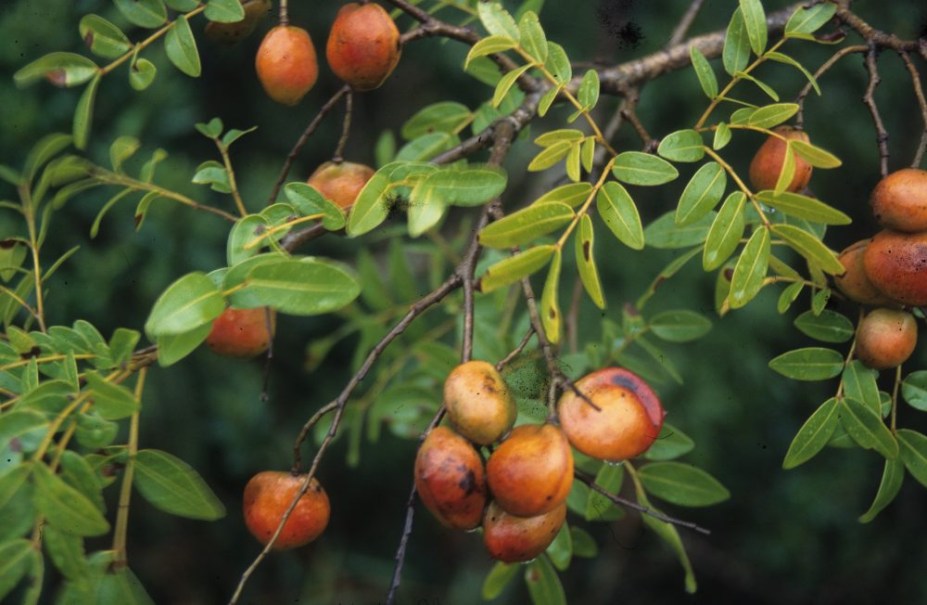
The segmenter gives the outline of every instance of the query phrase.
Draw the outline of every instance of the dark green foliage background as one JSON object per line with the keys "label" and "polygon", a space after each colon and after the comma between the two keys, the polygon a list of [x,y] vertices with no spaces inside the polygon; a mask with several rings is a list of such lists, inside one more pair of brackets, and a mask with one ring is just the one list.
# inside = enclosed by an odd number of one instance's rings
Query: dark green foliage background
{"label": "dark green foliage background", "polygon": [[[696,595],[686,596],[675,557],[632,515],[622,522],[587,526],[602,547],[597,560],[577,560],[562,579],[572,603],[915,603],[927,600],[927,550],[923,549],[927,492],[908,478],[899,498],[870,525],[855,522],[868,506],[881,474],[881,458],[870,452],[831,449],[795,471],[783,472],[779,465],[800,423],[835,389],[832,383],[795,383],[772,372],[766,362],[779,353],[812,343],[790,325],[796,313],[776,315],[774,287],[749,306],[720,320],[706,339],[672,348],[672,359],[685,377],[685,385],[657,384],[671,422],[694,438],[698,446],[686,460],[708,470],[731,490],[732,498],[718,507],[670,511],[712,529],[710,538],[682,530],[701,587]],[[306,345],[336,328],[338,318],[304,319],[281,317],[269,379],[269,401],[261,401],[262,362],[219,359],[203,349],[174,368],[153,370],[144,399],[141,446],[168,450],[196,466],[227,505],[229,516],[213,524],[183,520],[155,511],[140,498],[133,499],[129,541],[130,563],[158,603],[223,603],[258,547],[240,522],[240,492],[247,478],[260,469],[288,467],[292,441],[307,416],[334,397],[348,378],[354,340],[338,346],[320,369],[305,372]],[[137,136],[148,153],[161,146],[172,155],[159,169],[160,181],[201,200],[230,206],[230,201],[188,182],[196,165],[216,154],[210,142],[195,132],[192,124],[219,115],[229,128],[260,127],[232,149],[246,205],[261,208],[294,138],[339,84],[323,65],[319,85],[295,109],[275,105],[263,95],[250,65],[267,21],[256,35],[233,49],[218,48],[199,38],[205,77],[194,81],[171,68],[159,44],[145,54],[159,66],[159,77],[146,93],[131,91],[123,68],[102,82],[88,155],[105,164],[109,143],[120,134]],[[135,233],[130,203],[109,213],[96,240],[89,237],[90,226],[108,192],[101,189],[73,200],[55,220],[46,258],[80,244],[81,252],[62,268],[49,287],[48,317],[65,325],[85,317],[107,335],[117,326],[141,327],[155,297],[179,274],[223,265],[227,225],[217,218],[161,203]],[[359,467],[347,468],[343,440],[327,455],[319,474],[333,502],[332,526],[315,545],[265,561],[248,589],[248,603],[373,603],[384,597],[401,528],[416,444],[385,433],[378,444],[363,444]],[[123,23],[109,0],[5,0],[0,19],[0,162],[18,167],[31,143],[48,132],[68,131],[78,92],[41,85],[17,91],[10,75],[23,64],[51,50],[82,50],[76,22],[91,11]],[[860,100],[868,80],[860,58],[853,56],[820,81],[825,96],[808,98],[805,124],[815,143],[841,156],[844,167],[814,176],[815,193],[855,218],[851,228],[833,228],[826,241],[835,250],[876,230],[866,200],[878,176],[878,155],[871,120]],[[385,128],[397,132],[403,121],[428,102],[454,99],[475,108],[491,91],[462,73],[463,46],[429,39],[409,46],[396,73],[381,90],[358,96],[346,158],[372,164],[374,143]],[[615,64],[660,49],[687,3],[607,0],[586,3],[549,1],[540,16],[550,39],[562,42],[573,59]],[[482,579],[491,565],[477,536],[448,532],[419,510],[407,557],[400,603],[476,604]],[[707,104],[692,70],[670,74],[642,88],[639,116],[655,138],[692,124]],[[877,98],[891,136],[892,169],[910,163],[921,125],[907,72],[896,56],[884,56]],[[602,236],[598,252],[610,317],[617,318],[623,301],[633,301],[674,253],[649,249],[635,253]],[[918,0],[854,4],[861,17],[910,40],[927,28],[927,8]],[[690,306],[712,315],[713,279],[694,264],[659,291],[654,307]],[[510,188],[504,200],[510,207],[540,194],[550,175],[519,176],[534,150],[528,141],[518,144],[509,160]],[[341,125],[336,111],[300,156],[290,177],[302,179],[331,154]],[[337,2],[291,2],[291,21],[309,28],[320,52]],[[331,236],[314,242],[310,253],[351,259],[359,245],[381,254],[385,241],[373,235],[354,242]],[[645,225],[673,206],[682,184],[639,193]],[[723,29],[736,1],[709,1],[693,26],[694,34]],[[789,99],[804,84],[796,72],[774,65],[760,73]],[[726,153],[743,172],[758,141],[745,134]],[[602,17],[614,25],[629,19],[643,36],[638,46],[612,36]],[[599,313],[585,301],[581,335],[594,340],[599,333]],[[806,65],[817,66],[828,57],[828,47],[791,48]],[[513,583],[498,602],[523,603],[528,597],[521,583]],[[903,424],[923,431],[927,424],[917,411],[902,406]],[[568,113],[556,109],[531,132],[560,125]],[[639,140],[623,129],[618,149],[639,149]],[[922,345],[909,366],[922,369],[927,358]],[[9,214],[2,214],[0,235],[13,232]],[[787,4],[765,1],[768,13]],[[854,318],[855,308],[834,307]]]}

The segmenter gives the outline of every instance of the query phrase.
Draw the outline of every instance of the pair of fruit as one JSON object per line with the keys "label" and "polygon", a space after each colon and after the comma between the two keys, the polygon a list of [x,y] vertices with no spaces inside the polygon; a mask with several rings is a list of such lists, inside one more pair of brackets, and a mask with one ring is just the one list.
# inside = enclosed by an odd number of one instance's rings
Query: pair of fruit
{"label": "pair of fruit", "polygon": [[[662,426],[663,410],[653,391],[637,376],[623,369],[609,368],[588,375],[575,384],[576,391],[566,391],[557,404],[561,427],[550,423],[522,425],[512,429],[517,411],[505,383],[492,365],[475,360],[456,367],[445,383],[444,396],[448,417],[457,430],[438,426],[426,437],[415,459],[415,483],[423,503],[443,525],[458,529],[471,530],[482,524],[484,544],[492,557],[505,562],[527,561],[542,553],[554,539],[565,521],[566,503],[573,481],[573,448],[601,460],[618,461],[638,455],[650,447]],[[486,463],[474,445],[489,445],[503,438]]]}
{"label": "pair of fruit", "polygon": [[[399,31],[387,12],[380,5],[373,3],[352,3],[344,4],[338,12],[331,28],[326,46],[326,58],[333,73],[357,91],[367,91],[379,87],[398,64],[401,50]],[[308,32],[300,27],[281,24],[270,30],[263,39],[256,56],[256,68],[259,79],[268,95],[277,102],[287,105],[296,105],[314,85],[318,77],[318,64],[315,48]]]}
{"label": "pair of fruit", "polygon": [[838,256],[847,271],[835,279],[836,286],[850,299],[861,304],[880,307],[866,315],[857,329],[856,354],[863,363],[875,369],[893,368],[909,359],[917,343],[917,327],[915,319],[909,312],[890,307],[927,305],[927,171],[910,168],[894,172],[881,179],[872,192],[869,200],[875,216],[884,229],[870,239],[855,242]]}

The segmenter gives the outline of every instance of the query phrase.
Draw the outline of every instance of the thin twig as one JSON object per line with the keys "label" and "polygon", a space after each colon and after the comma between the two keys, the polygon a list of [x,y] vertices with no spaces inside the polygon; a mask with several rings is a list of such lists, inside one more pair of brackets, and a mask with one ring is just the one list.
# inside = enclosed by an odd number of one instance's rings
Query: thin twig
{"label": "thin twig", "polygon": [[616,495],[610,493],[596,483],[594,477],[578,469],[574,469],[574,477],[584,483],[593,491],[606,498],[617,505],[627,507],[658,520],[677,526],[687,528],[706,535],[710,535],[711,531],[693,522],[685,521],[665,514],[661,512]]}
{"label": "thin twig", "polygon": [[888,162],[889,156],[888,143],[889,135],[885,128],[881,116],[874,98],[874,91],[881,81],[876,62],[876,46],[872,42],[866,57],[866,65],[869,76],[869,82],[863,98],[864,103],[871,113],[876,132],[876,137],[880,159],[880,173],[882,177],[888,175]]}
{"label": "thin twig", "polygon": [[519,344],[512,351],[496,364],[496,368],[499,372],[514,359],[522,353],[534,334],[533,326],[529,326],[529,327]]}
{"label": "thin twig", "polygon": [[703,4],[704,0],[692,0],[688,8],[674,30],[666,46],[670,47],[681,43],[685,37]]}
{"label": "thin twig", "polygon": [[919,167],[927,149],[927,104],[919,73],[910,58],[908,53],[901,51],[899,55],[911,75],[912,85],[921,113],[922,122],[924,127],[918,147],[911,164],[913,168]]}
{"label": "thin twig", "polygon": [[333,155],[333,161],[340,164],[343,160],[343,155],[350,133],[351,123],[353,108],[353,93],[349,90],[345,98],[345,113],[342,126],[342,133]]}
{"label": "thin twig", "polygon": [[281,187],[286,179],[294,161],[301,150],[318,127],[324,118],[346,94],[349,94],[351,90],[348,85],[344,85],[325,103],[301,135],[289,153],[280,172],[273,188],[267,202],[268,205],[273,204],[276,200]]}
{"label": "thin twig", "polygon": [[[852,45],[844,48],[834,54],[817,69],[813,75],[815,82],[817,80],[843,58],[850,54],[867,52],[869,47],[866,45]],[[799,106],[796,122],[798,127],[802,127],[803,123],[804,102],[807,96],[813,88],[812,82],[808,81],[798,94],[796,101]]]}

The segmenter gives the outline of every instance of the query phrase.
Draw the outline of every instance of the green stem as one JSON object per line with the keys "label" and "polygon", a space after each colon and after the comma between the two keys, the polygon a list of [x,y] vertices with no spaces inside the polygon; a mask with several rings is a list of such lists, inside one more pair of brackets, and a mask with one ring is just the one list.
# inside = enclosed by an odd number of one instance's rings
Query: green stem
{"label": "green stem", "polygon": [[[139,420],[140,412],[136,412],[131,417],[129,430],[128,451],[128,458],[125,468],[120,493],[117,516],[114,531],[113,549],[114,553],[114,561],[113,566],[115,570],[124,569],[127,565],[127,557],[126,542],[128,518],[135,463],[138,447]],[[137,400],[141,401],[147,369],[143,368],[139,372],[134,394]]]}

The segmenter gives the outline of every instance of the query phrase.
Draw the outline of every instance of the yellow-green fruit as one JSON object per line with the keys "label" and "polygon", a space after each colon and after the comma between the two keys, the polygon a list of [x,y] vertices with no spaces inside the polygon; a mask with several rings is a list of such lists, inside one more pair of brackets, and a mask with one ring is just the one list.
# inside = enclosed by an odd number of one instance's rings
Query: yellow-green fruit
{"label": "yellow-green fruit", "polygon": [[517,414],[517,410],[514,399],[502,377],[493,365],[484,361],[470,361],[459,365],[449,374],[444,384],[444,402],[448,416],[458,432],[475,443],[482,445],[488,445],[496,441],[508,432],[514,424]]}

